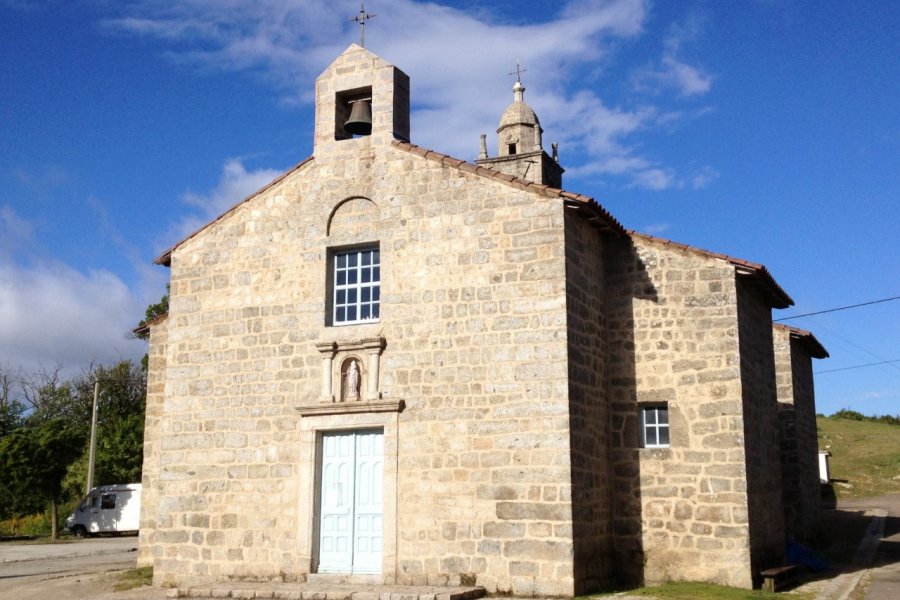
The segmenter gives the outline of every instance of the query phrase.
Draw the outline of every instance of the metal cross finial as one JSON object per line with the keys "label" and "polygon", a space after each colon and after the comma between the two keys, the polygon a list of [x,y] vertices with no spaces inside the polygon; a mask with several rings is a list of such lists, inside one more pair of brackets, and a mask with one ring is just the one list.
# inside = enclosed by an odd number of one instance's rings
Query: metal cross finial
{"label": "metal cross finial", "polygon": [[517,81],[517,82],[521,83],[521,72],[524,72],[528,70],[526,69],[521,69],[519,59],[517,59],[516,64],[516,69],[514,72],[510,72],[509,75],[516,75]]}
{"label": "metal cross finial", "polygon": [[358,15],[350,20],[353,21],[358,22],[360,26],[360,45],[365,48],[365,22],[368,20],[377,16],[376,14],[370,14],[365,11],[364,0],[360,2],[361,7]]}

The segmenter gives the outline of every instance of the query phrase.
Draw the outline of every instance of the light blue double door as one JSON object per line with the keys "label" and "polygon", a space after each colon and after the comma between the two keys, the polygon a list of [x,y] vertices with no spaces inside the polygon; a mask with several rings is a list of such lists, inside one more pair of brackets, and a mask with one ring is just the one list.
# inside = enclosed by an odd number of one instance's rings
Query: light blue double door
{"label": "light blue double door", "polygon": [[319,524],[319,573],[379,574],[382,566],[383,526],[383,508],[384,438],[382,430],[357,430],[359,431],[323,433],[321,448],[321,489]]}

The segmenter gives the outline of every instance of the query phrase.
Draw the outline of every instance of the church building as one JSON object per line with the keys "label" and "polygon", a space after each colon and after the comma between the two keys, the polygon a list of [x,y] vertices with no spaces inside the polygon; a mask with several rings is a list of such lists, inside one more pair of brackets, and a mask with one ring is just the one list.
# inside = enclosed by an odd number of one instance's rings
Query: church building
{"label": "church building", "polygon": [[[517,80],[512,103],[500,119],[498,153],[491,158],[484,138],[475,164],[414,145],[410,139],[410,81],[406,74],[364,48],[353,44],[316,79],[314,154],[164,253],[156,262],[170,268],[170,312],[151,323],[139,564],[154,566],[154,583],[180,588],[229,581],[335,581],[364,584],[466,586],[521,596],[574,596],[622,582],[704,581],[742,587],[758,584],[760,570],[783,564],[786,537],[808,529],[816,512],[807,471],[815,461],[811,359],[828,356],[810,333],[773,326],[771,311],[793,303],[763,265],[627,230],[597,200],[562,189],[563,167],[543,146],[541,125]],[[791,489],[791,509],[786,511],[783,490]]]}

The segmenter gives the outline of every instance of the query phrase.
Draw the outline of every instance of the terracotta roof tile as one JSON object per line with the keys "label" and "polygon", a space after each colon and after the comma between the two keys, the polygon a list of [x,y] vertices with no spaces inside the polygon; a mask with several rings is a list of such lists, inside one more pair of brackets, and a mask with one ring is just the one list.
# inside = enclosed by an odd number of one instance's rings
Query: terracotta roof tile
{"label": "terracotta roof tile", "polygon": [[656,243],[681,249],[687,251],[726,261],[738,268],[756,277],[763,288],[768,294],[774,308],[786,308],[794,304],[793,300],[780,286],[764,265],[720,253],[710,251],[635,231],[630,229],[629,234]]}
{"label": "terracotta roof tile", "polygon": [[133,329],[132,332],[137,335],[144,335],[150,332],[150,328],[162,322],[168,318],[168,312],[159,315],[153,319]]}
{"label": "terracotta roof tile", "polygon": [[172,253],[175,249],[201,232],[211,225],[217,222],[230,214],[247,201],[271,188],[275,185],[313,160],[312,155],[302,161],[291,169],[280,175],[264,186],[252,194],[246,197],[218,216],[175,244],[156,258],[153,263],[165,266],[170,266]]}
{"label": "terracotta roof tile", "polygon": [[593,224],[599,227],[602,231],[626,236],[626,231],[618,221],[604,208],[597,201],[590,197],[522,179],[485,167],[473,164],[436,152],[424,149],[409,142],[394,140],[391,145],[414,154],[452,166],[462,171],[490,178],[510,184],[525,190],[533,191],[547,197],[556,197],[564,199],[567,207],[575,209],[585,214]]}
{"label": "terracotta roof tile", "polygon": [[786,331],[794,338],[804,345],[811,357],[819,359],[828,358],[830,355],[824,347],[811,332],[798,328],[779,323],[775,323],[773,328]]}

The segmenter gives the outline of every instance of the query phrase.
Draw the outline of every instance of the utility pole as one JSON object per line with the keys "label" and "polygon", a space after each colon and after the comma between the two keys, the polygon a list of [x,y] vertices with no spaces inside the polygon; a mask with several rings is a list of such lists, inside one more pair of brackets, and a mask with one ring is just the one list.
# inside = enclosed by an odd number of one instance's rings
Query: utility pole
{"label": "utility pole", "polygon": [[92,413],[90,439],[89,454],[87,476],[87,487],[86,496],[93,487],[94,479],[94,472],[96,449],[98,418],[98,404],[100,384],[99,379],[95,380]]}

